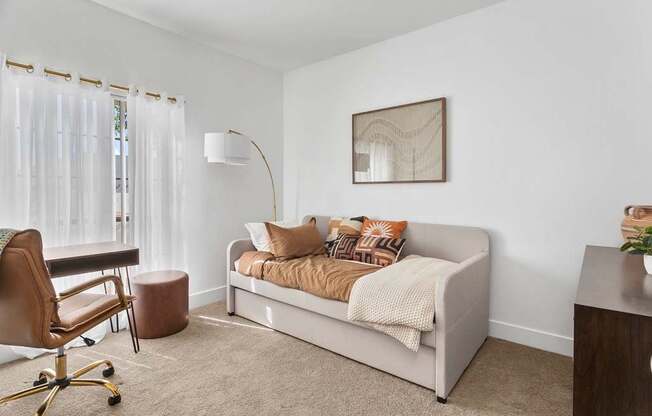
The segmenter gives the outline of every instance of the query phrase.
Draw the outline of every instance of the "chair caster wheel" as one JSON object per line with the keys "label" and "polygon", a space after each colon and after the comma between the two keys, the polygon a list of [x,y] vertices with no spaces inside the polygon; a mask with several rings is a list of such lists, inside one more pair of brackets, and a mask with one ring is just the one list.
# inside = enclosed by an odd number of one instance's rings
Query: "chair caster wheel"
{"label": "chair caster wheel", "polygon": [[227,315],[229,316],[233,316],[236,314],[233,312],[228,312]]}
{"label": "chair caster wheel", "polygon": [[33,387],[37,387],[46,384],[48,382],[47,378],[41,378],[33,382]]}
{"label": "chair caster wheel", "polygon": [[118,396],[112,396],[108,398],[108,402],[109,406],[114,406],[120,403],[121,401],[121,395],[116,395]]}
{"label": "chair caster wheel", "polygon": [[102,373],[105,378],[108,378],[114,375],[115,374],[115,370],[113,367],[109,367],[109,368],[104,369]]}
{"label": "chair caster wheel", "polygon": [[443,398],[439,396],[437,396],[437,402],[442,404],[446,404],[447,402],[447,398]]}

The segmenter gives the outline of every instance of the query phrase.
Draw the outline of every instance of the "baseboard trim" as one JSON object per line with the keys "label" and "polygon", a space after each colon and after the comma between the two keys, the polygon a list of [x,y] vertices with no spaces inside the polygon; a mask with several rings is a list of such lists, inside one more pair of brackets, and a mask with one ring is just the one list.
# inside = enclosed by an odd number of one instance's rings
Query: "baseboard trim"
{"label": "baseboard trim", "polygon": [[226,285],[217,287],[197,292],[190,294],[189,299],[189,308],[193,309],[213,303],[224,300],[226,297]]}
{"label": "baseboard trim", "polygon": [[489,320],[489,332],[490,336],[535,348],[559,354],[571,357],[573,356],[573,338],[557,334],[513,324],[496,320]]}
{"label": "baseboard trim", "polygon": [[6,346],[0,346],[0,364],[2,364],[16,360],[20,358],[21,358],[21,356],[13,352],[10,347]]}

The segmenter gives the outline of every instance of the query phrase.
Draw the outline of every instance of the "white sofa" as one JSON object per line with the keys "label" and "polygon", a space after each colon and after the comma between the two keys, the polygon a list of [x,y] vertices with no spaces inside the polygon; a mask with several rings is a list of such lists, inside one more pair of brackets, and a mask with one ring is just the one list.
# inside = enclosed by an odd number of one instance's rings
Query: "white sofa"
{"label": "white sofa", "polygon": [[[435,391],[439,402],[445,403],[450,392],[487,337],[488,331],[490,257],[488,234],[479,228],[419,223],[410,223],[403,236],[407,239],[402,255],[414,254],[454,261],[462,265],[459,271],[442,280],[437,287],[434,331],[422,333],[420,349],[414,353],[389,336],[347,320],[347,303],[322,298],[297,290],[282,287],[237,273],[234,263],[246,251],[256,250],[250,240],[235,240],[227,247],[227,311],[298,338]],[[326,236],[329,217],[315,216],[321,235]]]}

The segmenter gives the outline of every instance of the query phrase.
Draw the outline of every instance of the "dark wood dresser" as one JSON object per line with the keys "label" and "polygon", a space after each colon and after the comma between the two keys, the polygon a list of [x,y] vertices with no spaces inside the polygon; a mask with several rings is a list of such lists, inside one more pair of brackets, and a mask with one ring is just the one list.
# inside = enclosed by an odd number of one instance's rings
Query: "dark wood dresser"
{"label": "dark wood dresser", "polygon": [[575,303],[574,338],[574,389],[573,416],[652,416],[652,276],[646,276],[642,257],[622,253],[616,248],[587,246]]}

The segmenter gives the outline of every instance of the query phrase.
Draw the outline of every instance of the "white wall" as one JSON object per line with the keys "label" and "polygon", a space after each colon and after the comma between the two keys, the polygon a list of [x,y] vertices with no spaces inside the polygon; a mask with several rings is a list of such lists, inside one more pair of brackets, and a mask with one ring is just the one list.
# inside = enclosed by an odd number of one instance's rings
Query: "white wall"
{"label": "white wall", "polygon": [[[492,242],[491,333],[495,336],[566,354],[572,354],[573,303],[585,244],[619,245],[619,225],[624,204],[652,202],[650,187],[652,62],[652,3],[645,0],[614,2],[610,0],[511,0],[403,36],[287,73],[284,88],[285,166],[285,208],[287,216],[311,213],[364,215],[416,221],[479,226],[490,231]],[[443,96],[448,98],[448,184],[351,185],[351,113],[433,98]]]}
{"label": "white wall", "polygon": [[243,222],[271,218],[271,193],[263,161],[254,158],[248,167],[223,167],[207,164],[203,158],[203,132],[232,128],[251,134],[266,152],[280,188],[282,173],[282,75],[278,73],[219,52],[112,11],[88,1],[72,0],[0,0],[0,50],[8,54],[9,58],[23,62],[40,62],[54,69],[77,71],[88,77],[103,77],[120,84],[138,84],[154,91],[166,91],[171,95],[184,95],[186,99],[187,153],[185,166],[187,191],[185,224],[187,235],[188,267],[192,307],[218,299],[224,291],[218,289],[225,284],[225,251],[229,241],[246,235]]}

